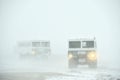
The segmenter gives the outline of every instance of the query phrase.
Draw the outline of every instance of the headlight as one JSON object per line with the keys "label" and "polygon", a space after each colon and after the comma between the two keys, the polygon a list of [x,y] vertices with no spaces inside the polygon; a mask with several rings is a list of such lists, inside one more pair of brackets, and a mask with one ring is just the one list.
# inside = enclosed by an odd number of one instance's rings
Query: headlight
{"label": "headlight", "polygon": [[33,49],[32,51],[32,55],[35,55],[36,53]]}
{"label": "headlight", "polygon": [[70,59],[74,56],[71,54],[69,54],[68,57]]}
{"label": "headlight", "polygon": [[90,52],[87,54],[88,59],[91,60],[96,60],[97,58],[96,52],[94,51]]}

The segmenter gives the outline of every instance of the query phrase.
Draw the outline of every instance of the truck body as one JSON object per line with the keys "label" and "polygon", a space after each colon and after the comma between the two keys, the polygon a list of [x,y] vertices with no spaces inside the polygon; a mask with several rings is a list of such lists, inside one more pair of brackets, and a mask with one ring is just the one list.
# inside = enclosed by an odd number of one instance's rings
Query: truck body
{"label": "truck body", "polygon": [[95,38],[89,39],[91,38],[82,38],[80,39],[73,39],[68,41],[68,64],[69,68],[74,68],[78,66],[79,65],[88,65],[90,67],[97,67],[97,52],[96,48],[97,50],[96,43],[96,39]]}
{"label": "truck body", "polygon": [[50,41],[42,40],[44,41],[40,40],[35,41],[37,40],[33,41],[26,41],[18,42],[18,43],[17,47],[18,46],[17,50],[21,57],[35,57],[42,56],[46,56],[50,55],[51,51],[50,46]]}

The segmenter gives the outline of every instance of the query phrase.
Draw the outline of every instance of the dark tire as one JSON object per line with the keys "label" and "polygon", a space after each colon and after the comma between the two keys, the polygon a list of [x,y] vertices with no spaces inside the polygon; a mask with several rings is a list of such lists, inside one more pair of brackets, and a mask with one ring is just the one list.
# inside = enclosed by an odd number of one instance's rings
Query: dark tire
{"label": "dark tire", "polygon": [[91,63],[87,66],[89,66],[89,68],[97,68],[97,64],[95,63]]}
{"label": "dark tire", "polygon": [[73,59],[69,60],[69,66],[68,64],[69,68],[76,68],[77,66],[77,61]]}

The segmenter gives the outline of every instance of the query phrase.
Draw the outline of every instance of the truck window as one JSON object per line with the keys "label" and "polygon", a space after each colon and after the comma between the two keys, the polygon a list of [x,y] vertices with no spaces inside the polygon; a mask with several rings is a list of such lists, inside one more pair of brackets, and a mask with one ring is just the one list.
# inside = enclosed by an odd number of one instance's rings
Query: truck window
{"label": "truck window", "polygon": [[69,48],[81,48],[81,42],[79,41],[69,41]]}
{"label": "truck window", "polygon": [[82,48],[94,48],[94,41],[82,41]]}
{"label": "truck window", "polygon": [[48,42],[41,42],[41,47],[50,47],[50,43]]}
{"label": "truck window", "polygon": [[40,42],[32,42],[32,47],[40,47]]}

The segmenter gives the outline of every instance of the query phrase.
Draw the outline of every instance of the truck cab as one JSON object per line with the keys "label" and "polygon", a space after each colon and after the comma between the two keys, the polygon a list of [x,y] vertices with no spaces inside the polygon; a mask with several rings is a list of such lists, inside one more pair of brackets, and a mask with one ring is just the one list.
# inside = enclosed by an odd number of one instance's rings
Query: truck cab
{"label": "truck cab", "polygon": [[96,44],[96,40],[94,37],[93,39],[87,38],[82,38],[80,39],[72,39],[68,41],[68,64],[69,68],[74,68],[78,66],[79,65],[87,65],[92,68],[95,67],[93,68],[97,67],[97,55]]}

